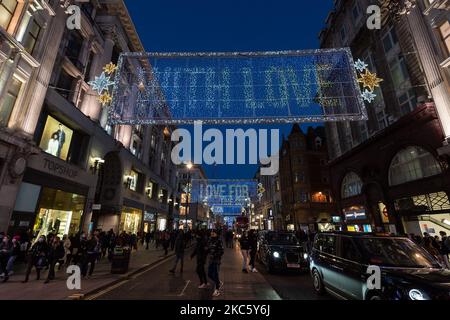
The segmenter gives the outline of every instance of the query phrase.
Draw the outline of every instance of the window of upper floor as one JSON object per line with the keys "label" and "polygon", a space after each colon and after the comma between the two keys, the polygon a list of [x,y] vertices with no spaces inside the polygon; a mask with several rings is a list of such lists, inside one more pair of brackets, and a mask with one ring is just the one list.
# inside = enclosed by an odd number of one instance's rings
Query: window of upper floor
{"label": "window of upper floor", "polygon": [[82,166],[85,162],[89,145],[90,136],[74,128],[66,122],[51,114],[46,110],[44,110],[39,119],[35,132],[35,141],[44,152],[57,158],[75,165]]}
{"label": "window of upper floor", "polygon": [[450,56],[450,24],[448,20],[447,19],[439,28],[439,32],[441,39],[441,45],[443,49],[445,55],[448,57]]}
{"label": "window of upper floor", "polygon": [[13,76],[10,82],[5,96],[2,100],[0,108],[0,127],[7,127],[13,110],[18,104],[20,100],[19,98],[22,91],[23,86],[23,82],[14,76]]}
{"label": "window of upper floor", "polygon": [[383,45],[385,53],[387,54],[393,49],[397,47],[398,43],[398,38],[394,27],[392,25],[385,33],[382,38]]}
{"label": "window of upper floor", "polygon": [[4,28],[7,31],[13,19],[16,9],[18,6],[18,1],[16,0],[0,0],[0,26]]}

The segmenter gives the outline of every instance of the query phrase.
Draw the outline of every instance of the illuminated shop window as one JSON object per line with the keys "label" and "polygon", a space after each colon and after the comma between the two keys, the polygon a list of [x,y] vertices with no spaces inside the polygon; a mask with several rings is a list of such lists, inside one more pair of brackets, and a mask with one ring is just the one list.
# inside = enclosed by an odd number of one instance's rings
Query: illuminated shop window
{"label": "illuminated shop window", "polygon": [[389,171],[389,184],[392,186],[399,185],[405,183],[440,174],[442,170],[439,164],[432,154],[421,148],[416,146],[411,146],[400,151],[393,159]]}

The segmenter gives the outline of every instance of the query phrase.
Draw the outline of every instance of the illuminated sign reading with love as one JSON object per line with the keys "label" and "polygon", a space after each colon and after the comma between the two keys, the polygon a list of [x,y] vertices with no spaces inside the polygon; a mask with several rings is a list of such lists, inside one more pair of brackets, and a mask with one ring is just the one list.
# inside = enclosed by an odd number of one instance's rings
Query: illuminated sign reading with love
{"label": "illuminated sign reading with love", "polygon": [[113,124],[189,124],[195,121],[201,121],[206,124],[239,124],[272,123],[315,122],[367,119],[351,51],[344,48],[300,51],[232,53],[125,53],[120,56],[109,113],[109,122]]}

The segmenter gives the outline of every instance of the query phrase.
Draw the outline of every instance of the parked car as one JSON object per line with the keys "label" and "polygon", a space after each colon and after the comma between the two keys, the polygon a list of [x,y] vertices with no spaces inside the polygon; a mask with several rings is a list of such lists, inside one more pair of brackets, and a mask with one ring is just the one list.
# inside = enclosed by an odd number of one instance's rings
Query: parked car
{"label": "parked car", "polygon": [[258,234],[258,246],[257,257],[266,267],[268,272],[271,273],[277,270],[286,270],[307,271],[309,264],[306,243],[300,242],[293,233],[289,232],[264,231]]}
{"label": "parked car", "polygon": [[[340,298],[346,299],[369,300],[450,300],[450,271],[445,269],[424,249],[407,238],[385,236],[373,234],[338,233],[334,232],[316,235],[310,258],[310,268],[314,289],[319,295],[327,291]],[[376,282],[376,269],[380,272],[379,283]]]}

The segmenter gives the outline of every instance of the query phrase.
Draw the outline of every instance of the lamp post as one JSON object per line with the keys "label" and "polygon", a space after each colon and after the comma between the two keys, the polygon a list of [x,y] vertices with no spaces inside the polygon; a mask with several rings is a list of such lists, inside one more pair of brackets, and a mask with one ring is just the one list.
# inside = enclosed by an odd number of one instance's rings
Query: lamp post
{"label": "lamp post", "polygon": [[188,169],[188,181],[186,189],[186,203],[185,222],[185,228],[187,228],[183,231],[187,232],[188,224],[188,211],[190,211],[189,209],[190,195],[191,189],[190,191],[191,175],[190,171],[193,167],[193,164],[190,162],[186,164],[186,168]]}

